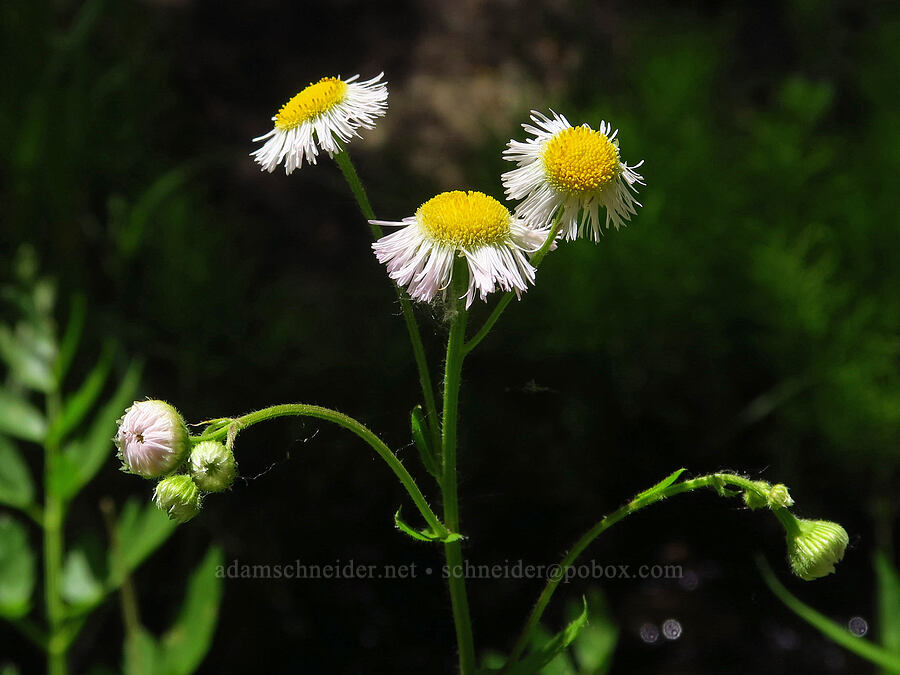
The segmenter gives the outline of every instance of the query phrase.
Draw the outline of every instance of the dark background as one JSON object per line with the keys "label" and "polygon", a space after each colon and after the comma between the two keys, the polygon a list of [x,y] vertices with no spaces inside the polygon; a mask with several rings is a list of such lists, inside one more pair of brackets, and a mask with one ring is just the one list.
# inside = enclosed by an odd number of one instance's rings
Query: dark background
{"label": "dark background", "polygon": [[[613,673],[870,673],[870,666],[828,642],[777,602],[762,583],[752,557],[761,550],[797,595],[841,623],[862,615],[877,635],[872,553],[892,549],[900,414],[898,128],[900,17],[896,3],[811,2],[696,3],[547,2],[227,3],[197,0],[77,3],[36,1],[0,4],[2,38],[0,271],[5,279],[18,244],[30,242],[64,293],[84,289],[90,300],[89,346],[112,334],[126,354],[145,357],[144,394],[169,400],[192,422],[290,401],[324,404],[360,418],[397,450],[429,496],[437,494],[410,444],[407,413],[418,400],[416,377],[393,290],[370,251],[367,230],[333,161],[286,175],[261,173],[248,155],[283,101],[322,75],[387,74],[389,115],[350,148],[380,218],[399,220],[440,189],[478,189],[501,197],[502,150],[532,109],[560,111],[575,123],[611,120],[628,163],[645,159],[642,208],[631,226],[600,241],[567,244],[545,261],[537,282],[466,363],[461,404],[461,500],[466,557],[474,563],[553,563],[591,523],[681,465],[695,475],[726,468],[790,486],[799,515],[839,521],[851,535],[851,546],[836,575],[809,584],[788,578],[782,533],[775,519],[709,493],[683,495],[613,528],[584,558],[607,564],[682,564],[699,582],[621,580],[577,582],[562,587],[546,618],[552,628],[564,624],[564,606],[600,584],[621,632]],[[246,431],[236,447],[243,479],[230,493],[209,498],[200,517],[181,528],[136,576],[145,623],[157,632],[168,624],[187,575],[212,540],[224,544],[227,559],[254,564],[343,563],[441,565],[441,551],[396,533],[391,514],[409,499],[384,465],[357,438],[315,421],[281,420]],[[439,578],[410,581],[227,581],[217,637],[201,672],[306,672],[452,672],[456,645],[447,595]],[[478,649],[508,650],[541,586],[538,581],[481,580],[469,586]],[[122,625],[114,602],[93,617],[71,654],[74,672],[121,663]],[[151,486],[118,473],[112,455],[108,467],[74,505],[69,533],[101,528],[98,499],[151,493]],[[437,367],[446,331],[439,307],[420,306],[429,357]],[[31,673],[43,666],[41,657],[3,626],[1,650]],[[645,645],[638,628],[672,618],[683,624],[681,639]]]}

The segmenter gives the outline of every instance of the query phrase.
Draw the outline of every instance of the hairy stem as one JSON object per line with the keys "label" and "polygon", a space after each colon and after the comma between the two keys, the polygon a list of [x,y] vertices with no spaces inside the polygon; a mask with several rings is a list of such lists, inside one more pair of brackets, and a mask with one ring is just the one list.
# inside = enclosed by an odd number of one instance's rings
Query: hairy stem
{"label": "hairy stem", "polygon": [[[462,366],[464,358],[464,346],[467,312],[460,298],[466,286],[468,272],[464,261],[457,261],[450,292],[450,305],[451,323],[445,367],[442,436],[442,488],[445,522],[454,533],[459,531],[459,519],[457,464],[457,441],[458,403]],[[475,655],[473,634],[463,571],[463,559],[460,541],[445,542],[445,554],[449,571],[448,582],[459,651],[460,672],[464,675],[475,672]]]}
{"label": "hairy stem", "polygon": [[640,495],[598,522],[577,541],[559,564],[558,574],[548,580],[529,616],[511,653],[508,664],[512,665],[521,657],[531,640],[534,631],[559,584],[565,579],[566,571],[572,566],[583,551],[603,532],[633,513],[668,497],[702,488],[712,488],[719,491],[726,485],[731,485],[743,491],[751,491],[765,498],[766,494],[754,481],[732,474],[718,473],[704,476],[674,484],[663,489],[646,495]]}
{"label": "hairy stem", "polygon": [[215,428],[192,439],[193,443],[208,440],[223,440],[231,434],[233,436],[242,429],[270,419],[288,416],[311,417],[331,422],[352,432],[369,444],[388,465],[403,485],[433,531],[442,538],[450,534],[448,530],[431,509],[415,481],[397,457],[383,441],[363,424],[348,415],[320,406],[301,404],[281,404],[250,413],[241,417],[225,420],[217,420]]}
{"label": "hairy stem", "polygon": [[[435,395],[421,334],[413,312],[411,301],[407,293],[397,285],[393,284],[398,297],[412,348],[425,405],[425,409],[434,447],[438,447],[440,442],[440,432]],[[346,150],[342,149],[334,157],[363,215],[367,221],[375,220],[375,215],[367,196],[365,189]],[[383,233],[381,226],[369,222],[370,229],[374,239],[380,239]]]}

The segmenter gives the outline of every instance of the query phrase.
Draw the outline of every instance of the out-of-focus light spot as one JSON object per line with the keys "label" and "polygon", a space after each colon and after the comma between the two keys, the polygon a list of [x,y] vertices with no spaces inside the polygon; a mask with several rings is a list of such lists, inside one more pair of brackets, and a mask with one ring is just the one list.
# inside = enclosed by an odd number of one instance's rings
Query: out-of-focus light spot
{"label": "out-of-focus light spot", "polygon": [[682,626],[678,620],[674,619],[667,619],[662,625],[662,633],[665,638],[669,640],[676,640],[680,638],[682,633]]}
{"label": "out-of-focus light spot", "polygon": [[697,573],[691,570],[687,570],[679,581],[679,585],[685,590],[690,591],[694,591],[699,585],[700,579]]}
{"label": "out-of-focus light spot", "polygon": [[869,627],[867,621],[863,618],[859,616],[853,616],[848,623],[848,628],[851,633],[857,637],[861,637],[867,634]]}
{"label": "out-of-focus light spot", "polygon": [[645,623],[640,627],[639,634],[642,641],[647,644],[654,644],[659,640],[660,634],[659,630],[656,625],[649,623]]}
{"label": "out-of-focus light spot", "polygon": [[774,639],[776,646],[785,651],[790,651],[796,648],[799,642],[797,634],[793,630],[786,628],[779,628],[774,633]]}

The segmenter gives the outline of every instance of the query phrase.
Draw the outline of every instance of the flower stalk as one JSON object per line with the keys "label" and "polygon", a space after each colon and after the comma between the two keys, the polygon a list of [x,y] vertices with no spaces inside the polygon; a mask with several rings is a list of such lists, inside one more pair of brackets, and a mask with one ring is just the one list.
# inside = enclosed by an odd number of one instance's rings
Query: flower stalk
{"label": "flower stalk", "polygon": [[[458,404],[462,365],[465,356],[464,347],[467,318],[467,310],[460,300],[467,284],[468,271],[464,260],[457,259],[451,287],[449,311],[451,316],[451,323],[445,367],[442,436],[442,449],[443,467],[441,485],[444,508],[444,519],[449,529],[458,533],[460,523],[458,499],[457,446]],[[463,675],[475,672],[474,640],[464,576],[461,544],[459,540],[445,543],[445,555],[449,571],[448,582],[458,646],[460,670]]]}
{"label": "flower stalk", "polygon": [[[646,507],[673,496],[703,488],[711,488],[722,496],[736,496],[743,493],[752,495],[752,499],[759,500],[769,499],[771,486],[730,473],[715,473],[672,484],[660,489],[652,489],[642,494],[599,521],[580,538],[576,542],[559,564],[559,573],[548,580],[525,623],[507,662],[507,666],[514,664],[522,655],[529,644],[544,612],[567,571],[590,544],[605,531],[630,515]],[[776,516],[783,521],[785,509],[776,507],[772,509]],[[728,491],[728,486],[736,488],[737,492]]]}
{"label": "flower stalk", "polygon": [[304,404],[282,404],[259,410],[237,418],[216,420],[211,429],[198,436],[191,439],[194,443],[232,438],[240,431],[255,424],[279,417],[292,416],[311,417],[331,422],[352,432],[369,444],[391,469],[403,485],[430,527],[441,539],[451,533],[434,513],[415,481],[391,449],[375,434],[364,425],[350,416],[324,407]]}

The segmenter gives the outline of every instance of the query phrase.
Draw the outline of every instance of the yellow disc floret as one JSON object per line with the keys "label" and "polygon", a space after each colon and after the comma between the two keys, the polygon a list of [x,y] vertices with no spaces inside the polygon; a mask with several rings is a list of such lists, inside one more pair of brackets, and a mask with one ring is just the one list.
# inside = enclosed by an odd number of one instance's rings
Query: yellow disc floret
{"label": "yellow disc floret", "polygon": [[297,94],[281,107],[274,120],[276,128],[287,131],[321,115],[340,103],[344,100],[348,87],[347,83],[338,78],[330,77],[324,77],[319,81],[311,84]]}
{"label": "yellow disc floret", "polygon": [[483,193],[475,191],[451,191],[439,194],[420,206],[416,212],[416,219],[430,236],[444,245],[469,249],[475,247],[503,243],[510,237],[511,213],[497,200]]}
{"label": "yellow disc floret", "polygon": [[614,181],[621,171],[618,147],[605,135],[586,126],[567,128],[555,134],[546,144],[542,157],[543,163],[549,184],[557,191],[576,195],[597,194]]}

